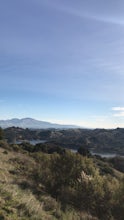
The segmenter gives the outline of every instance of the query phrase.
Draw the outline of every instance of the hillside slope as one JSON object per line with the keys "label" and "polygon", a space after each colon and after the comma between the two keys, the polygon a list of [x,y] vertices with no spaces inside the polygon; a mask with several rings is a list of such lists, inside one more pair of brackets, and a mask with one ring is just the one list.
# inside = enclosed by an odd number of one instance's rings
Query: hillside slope
{"label": "hillside slope", "polygon": [[[111,167],[106,162],[95,159],[80,156],[79,154],[75,154],[70,151],[61,152],[60,154],[55,153],[49,154],[41,152],[31,153],[29,151],[29,145],[24,149],[17,145],[9,145],[5,142],[1,142],[2,147],[0,147],[0,219],[3,220],[74,220],[107,220],[111,219],[116,220],[122,220],[123,212],[123,183],[122,179],[124,175]],[[117,215],[119,210],[119,216]]]}
{"label": "hillside slope", "polygon": [[19,219],[19,220],[26,219],[47,219],[52,220],[53,218],[43,210],[43,204],[38,201],[38,200],[32,192],[33,191],[29,188],[28,190],[21,187],[21,183],[23,183],[28,180],[27,179],[26,175],[25,177],[24,166],[22,169],[22,164],[25,164],[26,168],[30,172],[30,168],[28,168],[34,166],[34,161],[30,158],[27,156],[20,153],[16,153],[7,151],[5,151],[5,149],[0,148],[0,210],[0,219],[12,219],[10,220]]}
{"label": "hillside slope", "polygon": [[86,219],[93,220],[97,219],[84,212],[81,214],[75,211],[71,211],[63,212],[60,207],[60,204],[53,198],[45,191],[43,186],[40,192],[42,198],[39,200],[35,191],[42,186],[34,186],[31,177],[30,179],[30,174],[32,170],[36,165],[34,159],[27,154],[23,152],[16,152],[4,149],[5,148],[0,148],[0,220],[55,220],[59,219],[64,220],[71,220],[76,219],[74,220]]}

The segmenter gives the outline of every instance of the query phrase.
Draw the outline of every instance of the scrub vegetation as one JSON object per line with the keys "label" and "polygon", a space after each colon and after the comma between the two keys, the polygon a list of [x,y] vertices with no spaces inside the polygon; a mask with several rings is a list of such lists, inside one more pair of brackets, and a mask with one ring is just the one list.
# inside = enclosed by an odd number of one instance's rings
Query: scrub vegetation
{"label": "scrub vegetation", "polygon": [[65,150],[61,146],[47,145],[42,148],[36,146],[37,150],[32,150],[36,147],[28,143],[17,145],[13,144],[9,144],[4,140],[2,140],[3,134],[1,129],[0,152],[0,219],[5,220],[72,220],[123,220],[124,214],[124,172],[116,169],[116,161],[109,161],[90,155],[89,152],[83,154],[83,149],[80,149],[78,153],[74,153],[69,150]]}

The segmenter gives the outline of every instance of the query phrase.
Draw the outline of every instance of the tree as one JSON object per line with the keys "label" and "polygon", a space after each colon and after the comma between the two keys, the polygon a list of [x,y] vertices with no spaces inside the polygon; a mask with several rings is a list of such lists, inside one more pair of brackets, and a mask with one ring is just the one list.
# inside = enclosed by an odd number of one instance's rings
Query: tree
{"label": "tree", "polygon": [[83,156],[88,156],[86,157],[91,156],[91,154],[89,150],[88,151],[87,147],[82,146],[78,148],[78,153],[82,155]]}
{"label": "tree", "polygon": [[49,186],[49,190],[53,195],[57,197],[62,193],[64,189],[70,188],[74,188],[77,182],[81,175],[82,167],[82,157],[69,151],[68,151],[63,154],[59,155],[60,154],[53,154],[51,158],[51,163],[50,168],[51,178]]}
{"label": "tree", "polygon": [[3,138],[3,130],[0,126],[0,140],[4,139]]}

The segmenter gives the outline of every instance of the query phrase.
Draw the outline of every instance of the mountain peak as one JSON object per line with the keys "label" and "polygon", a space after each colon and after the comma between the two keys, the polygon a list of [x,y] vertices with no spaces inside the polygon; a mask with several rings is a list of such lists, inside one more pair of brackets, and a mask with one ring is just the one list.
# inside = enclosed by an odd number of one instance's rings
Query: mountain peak
{"label": "mountain peak", "polygon": [[0,120],[0,127],[4,128],[13,127],[27,128],[34,129],[47,129],[51,128],[60,129],[78,128],[78,126],[72,125],[62,125],[48,122],[44,121],[37,120],[32,118],[26,117],[28,118],[23,118],[21,119],[15,118],[7,120]]}

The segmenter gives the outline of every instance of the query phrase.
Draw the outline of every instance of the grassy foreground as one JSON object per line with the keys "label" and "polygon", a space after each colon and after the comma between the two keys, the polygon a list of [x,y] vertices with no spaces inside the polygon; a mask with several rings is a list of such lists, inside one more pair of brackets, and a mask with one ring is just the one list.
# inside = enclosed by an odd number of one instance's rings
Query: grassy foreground
{"label": "grassy foreground", "polygon": [[122,220],[124,215],[124,194],[123,173],[116,170],[100,161],[74,154],[69,151],[62,154],[53,153],[52,155],[40,152],[31,153],[25,150],[20,149],[16,146],[3,145],[0,149],[0,220],[58,220],[56,219],[65,220],[110,220]]}

